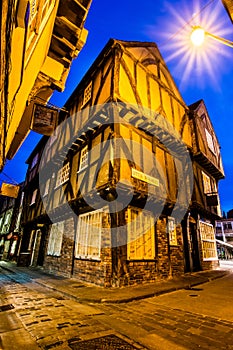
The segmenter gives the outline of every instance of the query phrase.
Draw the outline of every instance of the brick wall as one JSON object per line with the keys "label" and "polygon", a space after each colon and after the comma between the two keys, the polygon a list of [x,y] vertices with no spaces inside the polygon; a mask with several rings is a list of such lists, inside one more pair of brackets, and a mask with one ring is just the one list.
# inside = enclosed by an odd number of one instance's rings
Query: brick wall
{"label": "brick wall", "polygon": [[74,267],[73,276],[80,280],[87,281],[85,282],[93,283],[100,286],[109,287],[111,286],[112,266],[111,243],[111,232],[110,225],[109,214],[104,212],[102,219],[102,225],[103,227],[101,233],[101,246],[100,261],[88,260],[79,259],[75,258],[74,263]]}
{"label": "brick wall", "polygon": [[219,268],[219,260],[215,260],[211,261],[202,261],[202,270],[212,270],[217,268],[218,266]]}
{"label": "brick wall", "polygon": [[[100,260],[81,259],[75,258],[74,260],[73,273],[72,277],[104,287],[121,286],[153,282],[168,278],[168,277],[180,275],[184,273],[183,245],[182,236],[182,230],[181,225],[177,226],[177,246],[169,246],[166,224],[166,218],[159,219],[155,226],[155,260],[137,260],[127,261],[126,255],[118,274],[113,273],[112,266],[111,231],[111,221],[108,213],[104,212],[102,222],[103,226],[101,234],[101,247]],[[46,255],[44,264],[44,268],[48,271],[60,275],[70,277],[72,273],[72,258],[74,246],[74,224],[72,219],[65,220],[63,240],[61,251],[61,255],[58,257]],[[121,247],[117,250],[120,252]],[[125,211],[126,220],[127,215]]]}
{"label": "brick wall", "polygon": [[[155,260],[142,260],[126,261],[125,263],[126,269],[125,267],[124,275],[118,277],[118,281],[117,285],[120,286],[130,285],[144,283],[153,282],[168,278],[169,277],[180,275],[184,273],[183,241],[182,236],[182,230],[181,225],[177,225],[177,246],[169,246],[167,231],[166,217],[158,220],[155,226],[155,249],[156,253]],[[127,219],[127,213],[126,215],[126,221]]]}
{"label": "brick wall", "polygon": [[72,268],[72,259],[74,243],[74,223],[72,218],[70,219],[65,220],[64,225],[63,241],[62,242],[61,252],[60,256],[53,256],[47,255],[47,249],[49,237],[49,233],[47,236],[46,241],[46,247],[45,251],[46,253],[43,268],[49,272],[64,276],[69,277],[71,276]]}
{"label": "brick wall", "polygon": [[181,224],[180,224],[176,226],[177,240],[177,246],[171,246],[170,249],[171,267],[170,276],[178,276],[184,273],[184,258],[183,243],[183,239],[182,228]]}

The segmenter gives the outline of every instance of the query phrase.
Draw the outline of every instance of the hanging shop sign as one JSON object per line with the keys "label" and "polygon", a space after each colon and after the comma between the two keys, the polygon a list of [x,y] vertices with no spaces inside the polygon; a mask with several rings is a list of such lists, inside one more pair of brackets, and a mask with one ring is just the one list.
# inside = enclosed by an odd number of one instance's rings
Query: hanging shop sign
{"label": "hanging shop sign", "polygon": [[1,186],[1,190],[0,195],[6,196],[8,197],[17,198],[18,196],[19,191],[20,187],[20,186],[15,185],[7,183],[5,183],[3,182]]}
{"label": "hanging shop sign", "polygon": [[33,112],[31,127],[31,131],[32,130],[38,133],[48,136],[52,135],[55,129],[57,124],[58,114],[58,110],[54,108],[35,103],[34,105]]}

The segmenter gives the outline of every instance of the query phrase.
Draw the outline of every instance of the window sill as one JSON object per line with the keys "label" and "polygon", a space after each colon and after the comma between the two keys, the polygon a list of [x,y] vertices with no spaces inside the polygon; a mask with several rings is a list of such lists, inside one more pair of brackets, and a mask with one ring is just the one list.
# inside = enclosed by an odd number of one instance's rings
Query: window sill
{"label": "window sill", "polygon": [[93,258],[89,257],[83,257],[79,256],[74,258],[77,260],[87,261],[100,262],[101,260],[101,258],[96,258],[98,257]]}
{"label": "window sill", "polygon": [[127,258],[127,262],[155,262],[158,260],[155,258],[150,258],[152,259],[147,258],[149,259],[137,258],[133,259]]}
{"label": "window sill", "polygon": [[48,255],[46,256],[52,257],[56,257],[57,258],[62,256],[60,255],[46,254]]}
{"label": "window sill", "polygon": [[70,179],[67,180],[60,184],[54,187],[54,190],[58,189],[60,187],[70,181],[68,180]]}
{"label": "window sill", "polygon": [[83,170],[87,169],[88,165],[87,165],[81,169],[80,168],[77,172],[78,174],[82,172]]}

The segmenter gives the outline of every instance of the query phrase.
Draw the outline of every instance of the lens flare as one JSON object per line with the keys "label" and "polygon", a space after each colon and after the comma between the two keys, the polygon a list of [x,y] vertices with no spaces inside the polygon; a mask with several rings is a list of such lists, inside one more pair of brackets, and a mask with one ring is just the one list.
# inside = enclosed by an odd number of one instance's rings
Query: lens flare
{"label": "lens flare", "polygon": [[[221,90],[221,79],[227,72],[226,56],[232,59],[232,49],[217,42],[204,33],[207,32],[225,38],[231,34],[231,39],[233,36],[233,28],[231,24],[226,22],[224,9],[221,2],[212,3],[202,11],[202,7],[199,1],[185,3],[183,9],[179,2],[170,3],[166,2],[166,9],[163,10],[165,14],[155,26],[147,26],[147,34],[157,43],[160,50],[173,75],[181,90],[184,90],[198,84],[199,87],[203,89],[211,84],[211,87],[217,90]],[[191,33],[198,45],[194,45],[190,39]],[[199,30],[194,33],[194,28]],[[203,44],[201,45],[203,39],[205,39]]]}

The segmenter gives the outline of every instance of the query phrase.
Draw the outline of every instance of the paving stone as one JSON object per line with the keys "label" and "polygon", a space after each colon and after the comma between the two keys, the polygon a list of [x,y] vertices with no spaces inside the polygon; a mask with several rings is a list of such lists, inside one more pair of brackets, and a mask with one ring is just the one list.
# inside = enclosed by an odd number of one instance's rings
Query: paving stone
{"label": "paving stone", "polygon": [[[5,292],[1,294],[7,304],[13,304],[15,314],[26,328],[24,332],[40,346],[44,349],[52,349],[56,350],[71,349],[69,339],[76,339],[76,343],[84,345],[88,343],[86,338],[100,338],[104,332],[112,333],[123,334],[137,343],[141,343],[140,347],[156,350],[181,349],[195,350],[199,348],[204,350],[216,349],[220,350],[225,349],[232,350],[233,338],[233,323],[208,316],[156,304],[156,298],[148,300],[136,301],[127,304],[111,305],[107,304],[97,305],[81,304],[64,296],[60,297],[53,291],[49,291],[25,278],[23,287],[19,284],[24,280],[18,277],[19,283],[15,283],[4,278],[0,277],[0,282],[5,281],[1,285]],[[161,341],[159,346],[152,342],[153,338]],[[129,346],[136,346],[131,342]]]}

